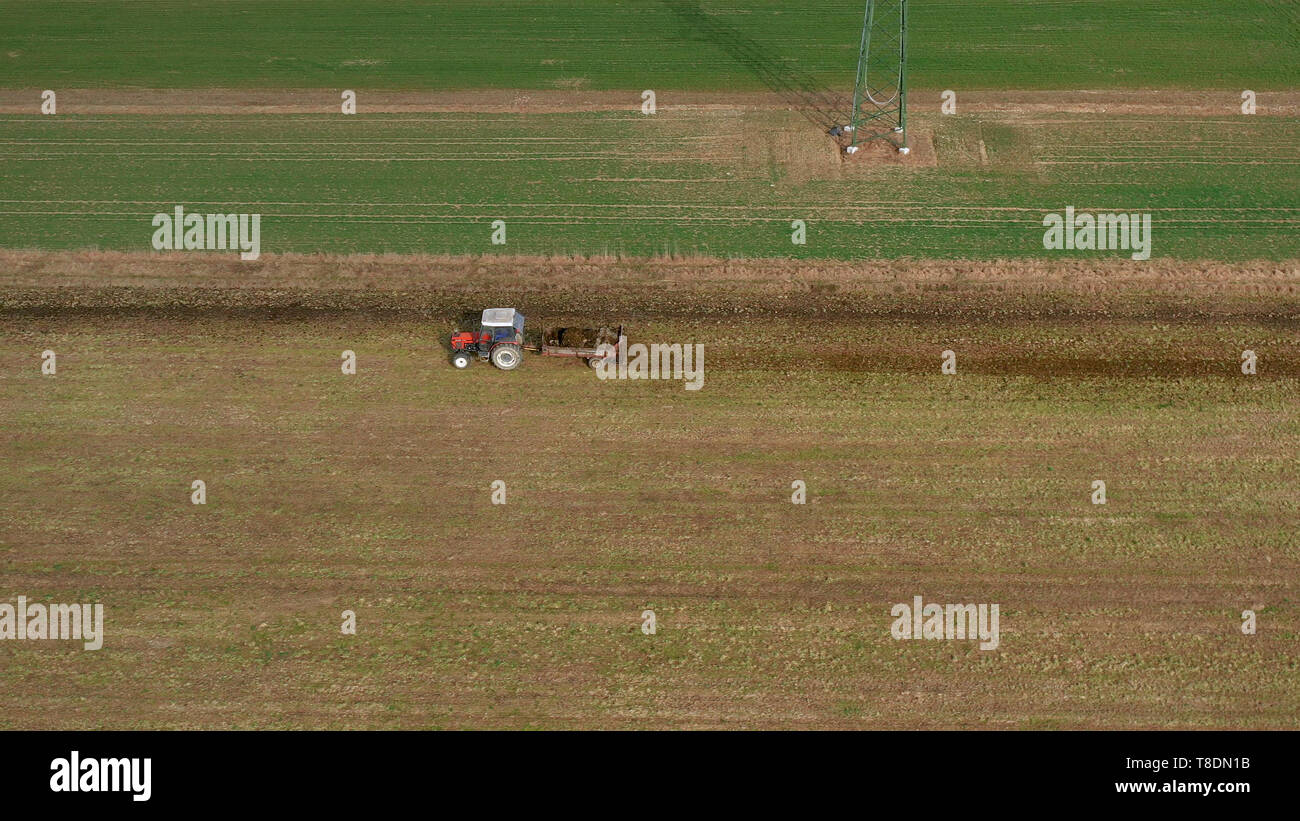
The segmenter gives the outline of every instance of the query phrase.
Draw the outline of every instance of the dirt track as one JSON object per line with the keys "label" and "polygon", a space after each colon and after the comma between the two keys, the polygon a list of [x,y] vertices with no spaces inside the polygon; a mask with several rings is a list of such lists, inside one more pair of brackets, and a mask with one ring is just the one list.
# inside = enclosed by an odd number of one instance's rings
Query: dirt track
{"label": "dirt track", "polygon": [[781,260],[634,260],[585,258],[277,255],[246,263],[222,254],[0,251],[0,314],[14,316],[133,313],[161,316],[225,315],[295,317],[344,313],[406,317],[458,316],[466,307],[493,300],[548,314],[652,318],[757,316],[843,318],[893,316],[923,318],[1080,317],[1222,319],[1234,317],[1289,324],[1300,322],[1300,261],[1231,263],[1154,260],[1139,267],[1120,260],[969,262],[893,261],[875,263]]}
{"label": "dirt track", "polygon": [[[339,114],[341,89],[67,89],[56,89],[59,114]],[[1049,114],[1054,113],[1084,113],[1194,115],[1240,115],[1241,98],[1239,90],[1160,90],[1104,91],[1066,89],[1035,91],[958,91],[959,113]],[[604,91],[484,89],[460,91],[388,91],[357,89],[357,113],[553,113],[599,111],[640,111],[642,90]],[[659,111],[724,109],[731,110],[788,109],[795,107],[779,95],[767,92],[681,92],[661,89],[656,96]],[[1300,116],[1300,91],[1270,91],[1257,94],[1257,116]],[[0,114],[39,114],[42,89],[0,89]],[[938,113],[942,89],[912,89],[908,103],[913,112]]]}

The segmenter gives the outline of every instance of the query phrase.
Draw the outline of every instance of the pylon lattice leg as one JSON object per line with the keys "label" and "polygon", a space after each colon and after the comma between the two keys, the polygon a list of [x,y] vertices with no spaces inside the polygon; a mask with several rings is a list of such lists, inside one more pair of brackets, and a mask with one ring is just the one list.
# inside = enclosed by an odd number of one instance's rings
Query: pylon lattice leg
{"label": "pylon lattice leg", "polygon": [[907,153],[906,108],[906,64],[907,0],[867,0],[865,9],[850,128],[850,154],[863,143],[879,139],[886,140],[903,152]]}

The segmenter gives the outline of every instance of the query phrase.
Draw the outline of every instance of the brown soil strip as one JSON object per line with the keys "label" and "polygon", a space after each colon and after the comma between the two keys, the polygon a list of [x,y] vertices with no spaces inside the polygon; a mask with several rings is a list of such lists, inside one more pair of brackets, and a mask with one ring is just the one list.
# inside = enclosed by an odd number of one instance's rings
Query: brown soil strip
{"label": "brown soil strip", "polygon": [[[858,145],[858,149],[854,154],[841,153],[845,166],[850,170],[859,166],[891,165],[905,167],[936,167],[938,163],[932,133],[927,130],[910,129],[908,135],[909,153],[903,154],[891,143],[883,139],[872,140]],[[841,151],[852,143],[850,138],[841,136],[837,141]]]}
{"label": "brown soil strip", "polygon": [[771,316],[833,318],[895,317],[950,319],[955,317],[1244,318],[1295,325],[1300,321],[1300,260],[1241,262],[1153,260],[1140,266],[1127,260],[923,261],[845,262],[841,261],[486,257],[399,255],[265,255],[257,262],[242,262],[232,255],[171,253],[0,251],[0,316],[30,316],[140,314],[155,316],[257,316],[269,319],[349,313],[380,316],[458,317],[466,308],[498,303],[546,314],[652,318]]}

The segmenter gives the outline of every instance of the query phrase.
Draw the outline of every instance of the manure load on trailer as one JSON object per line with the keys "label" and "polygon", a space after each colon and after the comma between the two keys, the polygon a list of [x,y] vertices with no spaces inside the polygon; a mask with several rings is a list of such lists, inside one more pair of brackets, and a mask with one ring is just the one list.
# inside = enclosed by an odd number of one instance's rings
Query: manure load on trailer
{"label": "manure load on trailer", "polygon": [[544,333],[546,345],[553,347],[584,348],[595,348],[603,341],[613,344],[617,343],[614,330],[607,328],[594,329],[592,328],[559,327],[549,329]]}
{"label": "manure load on trailer", "polygon": [[541,344],[535,348],[528,348],[539,352],[544,356],[584,358],[588,364],[594,367],[607,358],[616,360],[618,341],[623,331],[622,325],[615,329],[604,325],[597,328],[568,326],[570,327],[544,327],[541,338]]}

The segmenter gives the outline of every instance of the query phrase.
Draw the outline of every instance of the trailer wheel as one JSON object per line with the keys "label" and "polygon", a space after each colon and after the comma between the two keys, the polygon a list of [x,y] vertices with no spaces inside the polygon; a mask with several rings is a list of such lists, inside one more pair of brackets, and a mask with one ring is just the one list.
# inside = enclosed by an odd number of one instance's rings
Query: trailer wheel
{"label": "trailer wheel", "polygon": [[458,369],[465,369],[470,365],[472,360],[468,353],[464,352],[457,352],[452,356],[451,361],[454,367]]}
{"label": "trailer wheel", "polygon": [[591,368],[595,369],[600,367],[602,363],[606,361],[606,358],[602,357],[592,357],[587,359],[587,363]]}
{"label": "trailer wheel", "polygon": [[518,346],[511,344],[502,344],[493,349],[491,355],[492,363],[498,368],[502,370],[514,370],[520,363],[522,358],[520,350]]}

